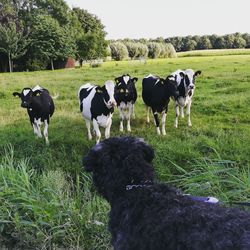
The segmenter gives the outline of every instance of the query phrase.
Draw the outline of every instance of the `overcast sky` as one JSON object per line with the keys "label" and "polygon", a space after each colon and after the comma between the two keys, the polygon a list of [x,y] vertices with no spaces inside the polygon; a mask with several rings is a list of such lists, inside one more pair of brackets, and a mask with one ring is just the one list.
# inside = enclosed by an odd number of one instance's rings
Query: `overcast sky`
{"label": "overcast sky", "polygon": [[244,33],[250,33],[250,0],[65,0],[70,7],[79,7],[88,11],[88,12],[97,16],[105,27],[108,39],[131,38],[149,38],[195,35],[209,35],[214,34],[223,35],[237,32]]}

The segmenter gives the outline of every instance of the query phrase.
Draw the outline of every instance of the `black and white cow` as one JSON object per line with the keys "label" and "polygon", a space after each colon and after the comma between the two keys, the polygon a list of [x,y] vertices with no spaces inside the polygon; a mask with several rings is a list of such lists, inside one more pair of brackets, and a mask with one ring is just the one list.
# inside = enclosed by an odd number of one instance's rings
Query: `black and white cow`
{"label": "black and white cow", "polygon": [[191,69],[187,69],[185,70],[178,70],[172,73],[171,76],[176,80],[177,84],[177,88],[179,92],[179,94],[176,100],[175,101],[175,110],[176,116],[174,125],[177,129],[178,125],[178,119],[180,112],[179,113],[179,108],[180,106],[181,114],[182,119],[184,116],[184,107],[186,107],[186,113],[188,117],[188,126],[192,126],[190,115],[191,111],[192,98],[194,94],[195,84],[195,78],[202,73],[201,72],[200,70],[199,70],[195,72]]}
{"label": "black and white cow", "polygon": [[[168,77],[165,79],[151,75],[150,75],[142,79],[142,98],[147,107],[147,122],[149,122],[149,111],[150,107],[153,113],[155,125],[156,125],[157,133],[158,134],[166,135],[165,125],[166,121],[166,114],[168,110],[168,105],[171,96],[175,98],[179,95],[178,94],[176,82],[173,77]],[[162,130],[160,131],[158,113],[162,113]]]}
{"label": "black and white cow", "polygon": [[21,100],[21,107],[26,108],[30,119],[31,124],[33,128],[35,136],[38,138],[42,138],[41,127],[40,127],[44,122],[44,127],[43,134],[45,138],[46,144],[49,144],[48,133],[48,129],[50,118],[53,114],[55,109],[53,100],[49,93],[49,91],[37,85],[37,86],[32,89],[27,87],[23,89],[21,93],[15,92],[13,94],[14,96],[18,96]]}
{"label": "black and white cow", "polygon": [[132,114],[135,118],[134,109],[134,105],[137,99],[137,91],[135,85],[135,83],[139,80],[136,77],[132,78],[128,75],[123,75],[114,79],[116,84],[115,89],[115,98],[119,112],[120,116],[120,131],[123,132],[123,121],[127,119],[127,131],[131,133],[131,127],[130,122]]}
{"label": "black and white cow", "polygon": [[79,103],[80,105],[80,110],[86,122],[86,126],[88,131],[88,139],[90,140],[92,139],[91,130],[91,122],[92,120],[94,130],[96,134],[96,142],[98,143],[101,137],[101,133],[99,127],[100,126],[105,128],[105,138],[110,138],[110,130],[112,122],[112,116],[116,102],[114,98],[114,89],[115,85],[113,81],[106,81],[104,86],[100,87],[89,83],[81,86],[78,92]]}

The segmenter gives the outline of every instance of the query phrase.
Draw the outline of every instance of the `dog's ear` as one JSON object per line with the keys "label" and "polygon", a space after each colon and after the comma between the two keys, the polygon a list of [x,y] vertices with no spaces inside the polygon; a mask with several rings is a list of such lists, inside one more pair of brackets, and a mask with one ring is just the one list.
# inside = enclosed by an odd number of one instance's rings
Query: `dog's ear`
{"label": "dog's ear", "polygon": [[133,143],[135,145],[131,145],[132,148],[133,146],[134,153],[130,153],[123,161],[122,159],[122,163],[131,182],[140,183],[144,181],[153,181],[154,177],[154,170],[152,164],[151,164],[154,157],[154,153],[153,149],[140,138]]}
{"label": "dog's ear", "polygon": [[99,143],[92,147],[92,149],[83,157],[82,161],[82,165],[83,165],[85,170],[88,172],[92,172],[93,170],[93,164],[95,165],[96,162],[98,157],[97,158],[97,154],[102,148],[102,143]]}
{"label": "dog's ear", "polygon": [[88,155],[87,155],[85,156],[84,156],[82,160],[82,164],[84,167],[85,171],[90,172],[94,171],[93,170],[92,166],[90,166],[92,165],[88,163],[90,163]]}
{"label": "dog's ear", "polygon": [[154,157],[154,151],[151,146],[150,146],[146,143],[145,142],[143,138],[138,138],[138,139],[142,144],[142,149],[144,154],[144,158],[147,162],[151,163]]}

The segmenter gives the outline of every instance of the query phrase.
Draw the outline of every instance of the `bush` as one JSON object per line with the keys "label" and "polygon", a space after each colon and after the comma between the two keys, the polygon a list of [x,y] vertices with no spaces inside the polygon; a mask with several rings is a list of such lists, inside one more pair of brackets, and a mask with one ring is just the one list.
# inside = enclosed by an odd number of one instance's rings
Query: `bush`
{"label": "bush", "polygon": [[159,43],[155,42],[151,42],[147,44],[148,48],[148,57],[154,59],[159,57],[161,53],[161,45]]}
{"label": "bush", "polygon": [[120,61],[128,58],[129,56],[127,47],[122,43],[120,42],[114,42],[116,43],[111,43],[110,46],[111,51],[111,55],[114,60]]}
{"label": "bush", "polygon": [[46,69],[48,65],[47,62],[36,59],[34,60],[28,60],[25,68],[27,69],[25,70],[32,71],[37,71]]}

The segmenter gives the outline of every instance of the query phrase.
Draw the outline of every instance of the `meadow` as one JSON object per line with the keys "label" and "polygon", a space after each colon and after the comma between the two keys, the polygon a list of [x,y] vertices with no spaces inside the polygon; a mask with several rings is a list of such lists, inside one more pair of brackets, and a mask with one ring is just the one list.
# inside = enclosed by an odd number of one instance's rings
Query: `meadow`
{"label": "meadow", "polygon": [[[110,206],[96,194],[91,182],[91,177],[83,171],[81,164],[82,157],[95,142],[87,140],[87,131],[79,109],[77,92],[82,83],[93,82],[101,86],[107,79],[112,79],[126,72],[139,79],[137,83],[138,99],[135,108],[136,117],[131,124],[131,135],[142,137],[155,149],[154,164],[158,181],[170,183],[190,194],[216,196],[228,206],[235,201],[250,201],[250,108],[250,73],[249,69],[250,57],[247,53],[238,55],[222,54],[205,55],[192,55],[169,59],[114,62],[105,62],[98,67],[91,67],[88,63],[81,68],[50,71],[10,73],[0,74],[0,218],[0,244],[9,247],[48,249],[64,248],[79,249],[110,249],[107,227],[107,213]],[[191,112],[192,127],[188,128],[186,118],[180,119],[178,129],[174,128],[174,109],[171,100],[166,124],[167,136],[157,136],[152,117],[150,125],[146,123],[146,111],[141,98],[141,79],[150,73],[164,77],[179,68],[181,69],[190,68],[203,71],[196,81],[196,87]],[[50,146],[46,146],[44,141],[35,139],[25,110],[20,107],[20,99],[12,97],[12,92],[19,91],[24,87],[33,86],[38,84],[49,89],[52,94],[60,94],[55,101],[56,109],[49,128]],[[113,119],[111,136],[127,135],[127,131],[120,134],[118,113],[116,109]],[[102,129],[102,139],[104,134]]]}

